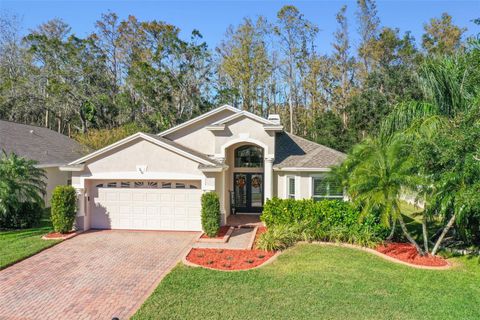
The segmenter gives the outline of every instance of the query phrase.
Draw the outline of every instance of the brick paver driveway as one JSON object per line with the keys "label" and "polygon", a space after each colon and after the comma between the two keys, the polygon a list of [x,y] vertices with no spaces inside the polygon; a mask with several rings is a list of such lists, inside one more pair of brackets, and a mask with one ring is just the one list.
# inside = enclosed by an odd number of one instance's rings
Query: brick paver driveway
{"label": "brick paver driveway", "polygon": [[111,319],[115,317],[125,319],[134,312],[148,296],[162,278],[180,259],[193,242],[198,233],[187,232],[119,231],[95,231],[83,234],[59,244],[0,272],[0,319]]}

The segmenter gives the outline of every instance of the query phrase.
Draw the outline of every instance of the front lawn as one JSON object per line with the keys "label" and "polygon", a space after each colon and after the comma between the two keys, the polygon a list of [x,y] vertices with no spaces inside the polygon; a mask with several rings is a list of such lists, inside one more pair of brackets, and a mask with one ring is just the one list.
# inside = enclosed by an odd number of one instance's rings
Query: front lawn
{"label": "front lawn", "polygon": [[41,239],[41,236],[53,230],[47,213],[42,220],[38,227],[20,230],[16,230],[0,231],[0,270],[7,267],[16,262],[31,256],[44,249],[52,246],[61,240],[45,240]]}
{"label": "front lawn", "polygon": [[480,319],[480,267],[478,259],[458,259],[459,266],[447,271],[420,270],[392,263],[370,254],[352,249],[305,244],[301,244],[280,255],[277,261],[263,268],[244,272],[222,272],[182,266],[177,266],[163,281],[135,315],[133,319],[337,319]]}

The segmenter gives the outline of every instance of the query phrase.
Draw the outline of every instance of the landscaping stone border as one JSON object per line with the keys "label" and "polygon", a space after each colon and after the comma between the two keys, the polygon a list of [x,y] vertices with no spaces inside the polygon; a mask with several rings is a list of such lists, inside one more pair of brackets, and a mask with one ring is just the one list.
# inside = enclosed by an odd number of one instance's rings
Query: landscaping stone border
{"label": "landscaping stone border", "polygon": [[211,243],[224,243],[228,242],[229,239],[235,228],[231,226],[230,227],[229,229],[223,238],[203,238],[201,237],[205,234],[203,233],[202,233],[197,237],[196,242]]}
{"label": "landscaping stone border", "polygon": [[42,236],[42,239],[45,240],[67,240],[72,238],[84,232],[82,231],[76,231],[74,232],[60,236],[61,237],[55,237],[51,238],[47,237],[48,234]]}
{"label": "landscaping stone border", "polygon": [[403,261],[399,260],[377,251],[373,249],[356,245],[344,243],[326,242],[317,241],[311,242],[302,241],[298,243],[313,244],[331,246],[344,247],[359,250],[373,254],[391,262],[404,265],[415,268],[419,269],[432,270],[446,270],[450,269],[454,266],[450,261],[446,260],[447,264],[446,266],[425,266],[413,264]]}

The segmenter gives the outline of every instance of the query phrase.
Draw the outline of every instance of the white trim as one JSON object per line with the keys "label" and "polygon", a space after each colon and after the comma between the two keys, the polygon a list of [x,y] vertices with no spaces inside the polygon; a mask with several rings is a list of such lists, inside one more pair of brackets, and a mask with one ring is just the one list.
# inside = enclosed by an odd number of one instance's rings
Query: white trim
{"label": "white trim", "polygon": [[85,180],[201,180],[204,185],[205,176],[201,175],[184,174],[180,173],[168,172],[148,172],[141,174],[135,171],[129,171],[127,172],[111,172],[97,173],[93,175],[84,175],[80,176],[80,182],[77,184],[72,184],[73,187],[78,188],[85,188]]}
{"label": "white trim", "polygon": [[71,165],[63,166],[59,167],[60,172],[61,171],[78,172],[83,171],[85,166],[84,164],[79,164],[81,165]]}
{"label": "white trim", "polygon": [[332,170],[329,168],[315,168],[297,167],[274,167],[273,170],[276,171],[286,171],[305,172],[329,172]]}
{"label": "white trim", "polygon": [[293,175],[286,175],[285,178],[285,197],[286,199],[290,199],[290,196],[291,194],[289,189],[290,187],[289,179],[294,179],[294,188],[293,199],[297,199],[297,188],[298,190],[297,181],[298,181],[297,176]]}
{"label": "white trim", "polygon": [[252,113],[244,110],[220,120],[217,121],[212,124],[213,126],[220,125],[227,123],[240,117],[245,116],[252,119],[262,123],[266,125],[277,125],[272,122],[271,121],[259,116]]}
{"label": "white trim", "polygon": [[171,145],[158,140],[152,137],[141,132],[138,132],[117,142],[107,146],[70,163],[68,165],[75,165],[80,164],[84,162],[116,148],[122,145],[139,138],[149,141],[171,151],[175,152],[197,162],[207,165],[215,165],[215,163],[202,159],[182,150]]}
{"label": "white trim", "polygon": [[264,150],[264,157],[267,158],[274,158],[274,154],[269,154],[268,145],[256,139],[251,138],[247,137],[241,137],[236,139],[230,140],[222,145],[220,148],[220,154],[215,154],[214,158],[226,158],[226,156],[225,152],[227,148],[235,144],[245,142],[245,143],[249,143],[257,145],[263,148]]}
{"label": "white trim", "polygon": [[283,126],[281,125],[264,125],[263,128],[267,131],[283,131]]}
{"label": "white trim", "polygon": [[211,167],[199,168],[200,171],[205,172],[222,172],[228,169],[230,167],[226,165],[225,166],[219,167]]}
{"label": "white trim", "polygon": [[235,113],[241,112],[240,110],[229,105],[224,105],[219,107],[201,115],[176,126],[159,133],[158,135],[160,136],[164,136],[174,132],[178,130],[188,126],[194,123],[204,119],[210,116],[218,113],[222,111],[227,110],[231,111]]}

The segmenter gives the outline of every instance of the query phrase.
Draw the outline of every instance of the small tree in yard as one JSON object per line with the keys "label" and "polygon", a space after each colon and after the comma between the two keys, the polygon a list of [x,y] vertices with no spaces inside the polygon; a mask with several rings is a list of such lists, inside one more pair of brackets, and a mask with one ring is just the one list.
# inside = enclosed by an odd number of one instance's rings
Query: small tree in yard
{"label": "small tree in yard", "polygon": [[201,201],[202,203],[201,218],[202,226],[203,230],[207,236],[211,237],[215,237],[219,231],[220,225],[220,205],[219,198],[217,194],[213,192],[203,193]]}
{"label": "small tree in yard", "polygon": [[66,233],[72,230],[76,214],[76,201],[77,201],[75,189],[71,186],[57,186],[54,190],[52,195],[51,206],[51,220],[55,231],[61,233]]}

